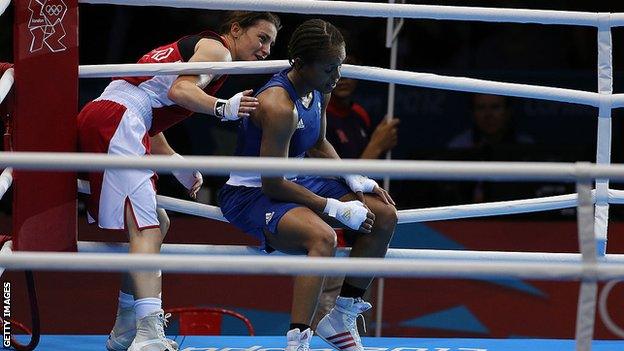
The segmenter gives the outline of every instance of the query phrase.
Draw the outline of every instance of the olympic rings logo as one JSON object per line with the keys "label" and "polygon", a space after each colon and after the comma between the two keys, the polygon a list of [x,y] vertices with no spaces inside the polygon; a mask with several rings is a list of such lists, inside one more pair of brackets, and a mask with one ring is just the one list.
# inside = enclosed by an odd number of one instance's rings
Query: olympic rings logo
{"label": "olympic rings logo", "polygon": [[58,4],[60,5],[46,5],[44,9],[47,14],[51,16],[56,16],[60,14],[63,11],[64,7],[65,6]]}

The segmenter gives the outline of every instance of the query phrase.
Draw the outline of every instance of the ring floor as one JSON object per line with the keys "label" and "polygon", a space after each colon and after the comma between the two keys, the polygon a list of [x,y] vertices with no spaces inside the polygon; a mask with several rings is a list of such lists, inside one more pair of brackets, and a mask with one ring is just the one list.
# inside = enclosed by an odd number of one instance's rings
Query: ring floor
{"label": "ring floor", "polygon": [[[382,338],[364,337],[365,351],[530,351],[575,351],[575,340],[531,339],[477,339],[389,338]],[[174,338],[180,345],[180,350],[185,351],[282,351],[285,345],[285,336],[179,336]],[[53,350],[78,351],[105,350],[106,335],[43,335],[36,350],[43,351]],[[592,344],[592,351],[609,351],[624,350],[624,341],[616,340],[594,340]],[[318,337],[314,337],[311,346],[311,351],[333,351],[330,347]],[[28,342],[26,337],[18,337],[19,342]]]}

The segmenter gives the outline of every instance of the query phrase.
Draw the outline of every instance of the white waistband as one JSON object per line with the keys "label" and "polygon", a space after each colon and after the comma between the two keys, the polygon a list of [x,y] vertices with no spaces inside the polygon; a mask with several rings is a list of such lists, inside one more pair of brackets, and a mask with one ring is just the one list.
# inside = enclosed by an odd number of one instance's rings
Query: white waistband
{"label": "white waistband", "polygon": [[[261,174],[259,173],[235,172],[231,172],[228,180],[226,184],[234,186],[259,187],[262,187]],[[297,180],[298,174],[294,173],[289,174],[285,174],[283,177],[288,180],[293,181]],[[305,152],[290,158],[294,159],[301,159],[305,157]]]}
{"label": "white waistband", "polygon": [[240,173],[231,173],[229,178],[226,183],[227,184],[233,186],[262,187],[260,174]]}
{"label": "white waistband", "polygon": [[[231,173],[229,178],[226,184],[233,186],[259,187],[263,186],[262,185],[261,174],[241,173]],[[297,181],[297,174],[290,174],[283,177],[284,178],[291,181]]]}
{"label": "white waistband", "polygon": [[113,80],[106,88],[99,98],[94,101],[103,100],[113,101],[123,105],[130,110],[133,110],[140,114],[144,119],[147,126],[151,125],[152,117],[152,109],[149,94],[142,89],[124,80]]}

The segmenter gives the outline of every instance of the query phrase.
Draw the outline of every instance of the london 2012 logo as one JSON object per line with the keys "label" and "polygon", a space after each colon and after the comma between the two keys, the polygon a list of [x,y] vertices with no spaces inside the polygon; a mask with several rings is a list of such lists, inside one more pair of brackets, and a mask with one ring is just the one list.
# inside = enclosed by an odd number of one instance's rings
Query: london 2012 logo
{"label": "london 2012 logo", "polygon": [[63,42],[63,38],[67,35],[63,24],[63,19],[68,9],[66,4],[61,0],[30,0],[29,7],[31,14],[28,25],[29,30],[32,36],[31,44],[29,49],[31,53],[41,50],[46,47],[53,52],[59,52],[68,49]]}

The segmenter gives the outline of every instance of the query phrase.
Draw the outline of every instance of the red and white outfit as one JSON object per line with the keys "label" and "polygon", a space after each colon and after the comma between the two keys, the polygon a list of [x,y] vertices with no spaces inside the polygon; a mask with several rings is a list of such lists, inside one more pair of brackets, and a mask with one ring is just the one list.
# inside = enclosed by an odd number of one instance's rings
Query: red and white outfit
{"label": "red and white outfit", "polygon": [[[78,116],[78,137],[80,151],[85,152],[133,156],[150,154],[150,137],[159,133],[190,116],[193,112],[176,105],[166,96],[177,75],[164,76],[116,78],[109,84],[100,97],[86,105]],[[97,221],[100,228],[109,229],[125,229],[125,207],[128,203],[139,229],[154,228],[159,226],[156,210],[155,173],[150,170],[111,170],[89,173],[91,195],[88,204],[88,214],[90,223]],[[156,63],[185,62],[192,56],[195,44],[202,38],[208,38],[220,41],[227,47],[225,41],[216,33],[208,31],[196,35],[183,38],[173,43],[156,48],[141,58],[137,63]],[[203,90],[213,97],[228,76],[224,75],[213,81]]]}

